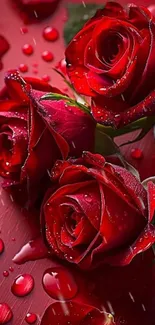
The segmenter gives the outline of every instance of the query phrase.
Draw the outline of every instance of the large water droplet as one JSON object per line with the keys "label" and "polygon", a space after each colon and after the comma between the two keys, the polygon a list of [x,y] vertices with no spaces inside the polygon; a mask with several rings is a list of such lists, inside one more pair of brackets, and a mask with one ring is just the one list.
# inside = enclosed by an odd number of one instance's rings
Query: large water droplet
{"label": "large water droplet", "polygon": [[54,299],[62,300],[71,299],[75,296],[78,290],[77,285],[72,275],[68,270],[63,267],[54,267],[56,268],[51,268],[46,270],[43,276],[43,286],[48,295],[52,297]]}
{"label": "large water droplet", "polygon": [[22,274],[24,275],[19,275],[14,281],[12,285],[11,290],[13,294],[19,297],[23,297],[29,294],[32,290],[34,286],[34,281],[33,277],[29,274]]}
{"label": "large water droplet", "polygon": [[0,306],[0,324],[5,324],[11,320],[13,316],[13,314],[9,306],[7,306],[9,305],[5,303],[1,303]]}

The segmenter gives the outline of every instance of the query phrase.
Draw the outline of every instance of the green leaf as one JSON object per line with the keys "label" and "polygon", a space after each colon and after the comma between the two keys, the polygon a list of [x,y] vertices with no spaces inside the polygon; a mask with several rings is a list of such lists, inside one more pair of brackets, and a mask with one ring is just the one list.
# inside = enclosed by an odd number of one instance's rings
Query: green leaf
{"label": "green leaf", "polygon": [[[128,141],[122,144],[121,143],[121,147],[125,145],[133,144],[134,143],[142,139],[151,129],[155,124],[155,117],[151,117],[153,116],[145,118],[145,120],[143,119],[144,120],[144,124],[141,131],[138,135],[134,140]],[[141,121],[140,119],[139,121]],[[138,124],[138,121],[137,122]]]}
{"label": "green leaf", "polygon": [[98,153],[104,156],[113,156],[118,157],[124,168],[125,168],[131,173],[140,181],[140,176],[137,170],[125,160],[120,151],[118,146],[116,145],[114,141],[111,137],[100,130],[96,128],[95,141],[95,153]]}
{"label": "green leaf", "polygon": [[64,30],[64,38],[67,45],[88,20],[94,16],[97,10],[98,9],[103,8],[103,5],[91,4],[77,4],[69,3],[67,6],[69,17],[69,19],[66,24]]}
{"label": "green leaf", "polygon": [[104,156],[116,155],[120,155],[120,152],[118,147],[110,136],[109,136],[96,128],[95,141],[95,152],[100,154]]}

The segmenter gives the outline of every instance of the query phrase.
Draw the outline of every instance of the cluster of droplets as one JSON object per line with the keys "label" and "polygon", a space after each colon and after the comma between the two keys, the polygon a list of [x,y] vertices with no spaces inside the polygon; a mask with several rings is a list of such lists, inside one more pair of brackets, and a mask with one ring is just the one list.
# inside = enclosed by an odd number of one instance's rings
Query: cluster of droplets
{"label": "cluster of droplets", "polygon": [[[44,39],[48,42],[55,42],[59,37],[59,33],[57,29],[51,26],[47,26],[47,27],[43,29],[42,35]],[[25,43],[22,48],[23,55],[24,54],[30,57],[33,53],[34,55],[34,48],[32,44],[26,43]],[[54,56],[52,52],[48,50],[44,50],[41,55],[42,59],[46,62],[52,62],[54,58]],[[23,63],[21,63],[18,68],[20,71],[20,72],[24,73],[28,72],[29,68],[27,64]],[[49,82],[50,80],[50,76],[45,74],[45,75],[42,76],[42,80],[46,82]],[[20,29],[22,34],[24,35],[24,34],[28,33],[28,28],[26,27],[21,27]],[[38,63],[37,66],[34,67],[32,71],[35,74],[39,73],[38,72]],[[36,42],[34,38],[33,40],[35,45],[36,45]]]}

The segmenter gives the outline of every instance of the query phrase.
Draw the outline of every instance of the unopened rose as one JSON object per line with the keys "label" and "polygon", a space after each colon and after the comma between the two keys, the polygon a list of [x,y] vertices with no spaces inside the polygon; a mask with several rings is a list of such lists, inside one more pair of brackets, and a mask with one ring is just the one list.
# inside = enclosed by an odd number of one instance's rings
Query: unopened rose
{"label": "unopened rose", "polygon": [[56,160],[61,158],[65,159],[69,155],[76,156],[80,155],[85,148],[93,149],[94,143],[94,139],[95,125],[89,115],[86,114],[76,107],[70,106],[62,100],[45,101],[39,102],[40,97],[48,92],[61,93],[58,89],[52,87],[47,83],[35,78],[28,78],[22,79],[17,71],[11,71],[6,74],[5,81],[5,86],[0,93],[0,175],[6,179],[3,184],[4,187],[17,186],[23,184],[26,186],[30,200],[38,196],[39,191],[43,189],[46,183],[46,179],[49,179],[48,174]]}

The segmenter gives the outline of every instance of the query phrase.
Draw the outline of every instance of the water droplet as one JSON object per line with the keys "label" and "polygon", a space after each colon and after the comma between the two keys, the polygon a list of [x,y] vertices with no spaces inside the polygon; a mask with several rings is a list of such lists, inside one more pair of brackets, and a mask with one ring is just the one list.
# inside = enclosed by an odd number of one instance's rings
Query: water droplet
{"label": "water droplet", "polygon": [[4,272],[3,270],[3,275],[4,277],[8,277],[9,275],[9,273],[6,269]]}
{"label": "water droplet", "polygon": [[39,63],[35,62],[31,65],[36,68],[38,67],[38,64]]}
{"label": "water droplet", "polygon": [[19,275],[14,281],[12,285],[11,290],[13,294],[19,297],[23,297],[29,294],[32,290],[34,286],[34,281],[33,277],[29,274],[22,274],[24,275]]}
{"label": "water droplet", "polygon": [[53,52],[47,51],[43,51],[42,55],[42,59],[47,62],[49,62],[53,61],[54,57],[52,53]]}
{"label": "water droplet", "polygon": [[63,90],[64,92],[68,92],[70,90],[66,87],[64,87]]}
{"label": "water droplet", "polygon": [[33,49],[32,45],[28,44],[25,44],[22,48],[23,53],[26,55],[31,55],[33,53]]}
{"label": "water droplet", "polygon": [[63,267],[54,267],[56,268],[51,268],[46,270],[43,276],[43,286],[48,295],[52,297],[53,299],[62,300],[71,299],[76,295],[77,291],[78,290],[77,285],[72,275],[68,270]]}
{"label": "water droplet", "polygon": [[28,32],[28,28],[24,26],[20,28],[21,34],[24,34]]}
{"label": "water droplet", "polygon": [[131,157],[135,159],[142,159],[143,155],[143,153],[141,149],[137,148],[133,148],[131,151]]}
{"label": "water droplet", "polygon": [[43,35],[44,39],[48,41],[52,41],[52,42],[57,40],[59,37],[59,33],[57,29],[50,26],[46,27],[43,31]]}
{"label": "water droplet", "polygon": [[92,198],[89,194],[85,194],[84,197],[87,202],[92,202]]}
{"label": "water droplet", "polygon": [[51,78],[50,77],[49,75],[44,75],[42,78],[43,81],[48,82],[49,82]]}
{"label": "water droplet", "polygon": [[0,239],[0,254],[2,254],[4,250],[4,243],[2,239]]}
{"label": "water droplet", "polygon": [[27,313],[26,318],[25,316],[25,321],[29,324],[34,324],[36,322],[37,318],[36,314],[32,313]]}
{"label": "water droplet", "polygon": [[66,61],[67,60],[63,59],[57,63],[55,67],[56,69],[60,71],[65,75],[66,73]]}
{"label": "water droplet", "polygon": [[13,314],[9,306],[7,305],[9,304],[4,303],[0,303],[0,324],[5,324],[11,320],[13,316]]}
{"label": "water droplet", "polygon": [[9,269],[10,272],[13,272],[14,270],[14,268],[10,266]]}
{"label": "water droplet", "polygon": [[20,72],[25,73],[28,71],[28,66],[25,64],[20,64],[19,67]]}
{"label": "water droplet", "polygon": [[13,259],[13,262],[17,264],[22,264],[29,261],[32,261],[44,258],[48,256],[48,252],[47,248],[44,243],[41,237],[38,238],[29,242],[21,248],[21,250],[17,253]]}
{"label": "water droplet", "polygon": [[16,240],[13,236],[12,241],[16,241]]}
{"label": "water droplet", "polygon": [[34,69],[31,71],[35,74],[38,74],[38,69],[34,68],[36,69]]}

